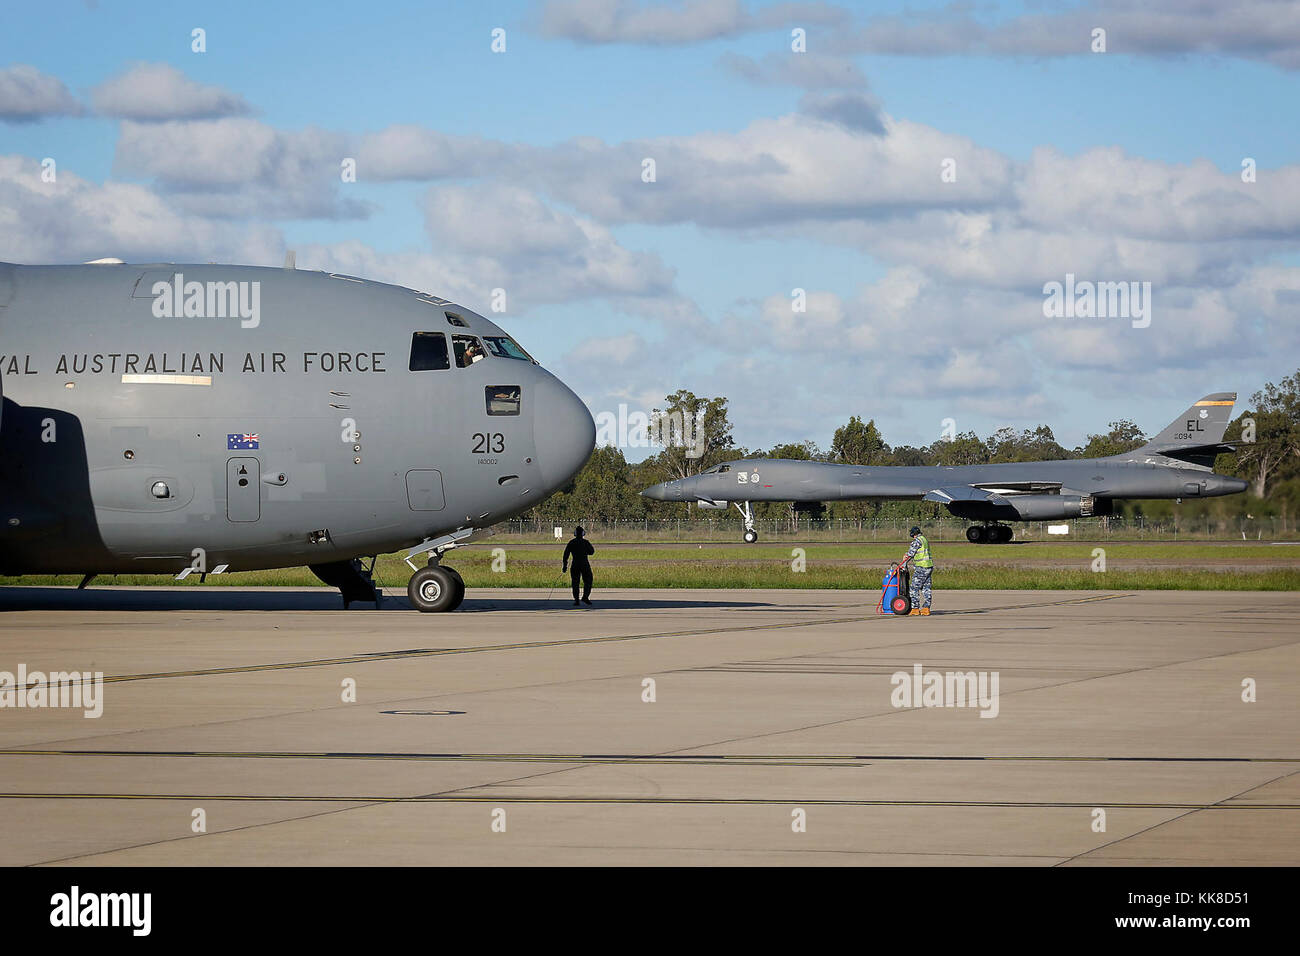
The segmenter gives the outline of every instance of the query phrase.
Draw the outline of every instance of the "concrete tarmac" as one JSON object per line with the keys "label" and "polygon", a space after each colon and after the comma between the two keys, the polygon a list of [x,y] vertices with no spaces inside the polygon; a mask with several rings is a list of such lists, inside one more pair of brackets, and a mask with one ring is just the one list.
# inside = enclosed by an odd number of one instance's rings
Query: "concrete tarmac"
{"label": "concrete tarmac", "polygon": [[[103,671],[102,717],[71,708],[0,708],[0,865],[574,865],[578,864],[933,865],[1296,865],[1300,849],[1300,594],[1289,592],[941,592],[931,618],[879,616],[873,591],[596,591],[594,609],[573,609],[567,591],[474,590],[456,614],[419,615],[395,592],[381,609],[340,610],[337,594],[323,589],[0,588],[0,671]],[[894,706],[916,668],[986,676],[985,706]]]}

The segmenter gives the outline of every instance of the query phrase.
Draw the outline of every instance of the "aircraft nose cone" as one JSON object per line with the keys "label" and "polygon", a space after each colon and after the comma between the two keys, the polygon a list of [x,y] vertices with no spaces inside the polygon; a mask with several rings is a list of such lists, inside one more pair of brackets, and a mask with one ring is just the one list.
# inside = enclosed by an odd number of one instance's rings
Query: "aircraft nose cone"
{"label": "aircraft nose cone", "polygon": [[668,483],[665,482],[654,485],[641,491],[641,495],[652,499],[661,501],[668,500]]}
{"label": "aircraft nose cone", "polygon": [[580,398],[559,380],[548,376],[534,388],[533,427],[538,466],[545,486],[552,490],[565,486],[588,460],[595,446],[595,424],[590,412]]}
{"label": "aircraft nose cone", "polygon": [[666,501],[678,501],[689,500],[684,480],[679,480],[665,482],[654,485],[642,491],[641,495],[655,500]]}

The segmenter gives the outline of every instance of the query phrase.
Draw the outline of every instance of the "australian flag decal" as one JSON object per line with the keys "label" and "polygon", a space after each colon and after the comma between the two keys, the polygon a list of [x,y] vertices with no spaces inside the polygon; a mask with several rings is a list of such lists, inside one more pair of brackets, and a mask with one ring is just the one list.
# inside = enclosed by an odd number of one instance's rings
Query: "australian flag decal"
{"label": "australian flag decal", "polygon": [[260,436],[257,434],[228,434],[227,439],[227,446],[228,450],[246,450],[259,449]]}

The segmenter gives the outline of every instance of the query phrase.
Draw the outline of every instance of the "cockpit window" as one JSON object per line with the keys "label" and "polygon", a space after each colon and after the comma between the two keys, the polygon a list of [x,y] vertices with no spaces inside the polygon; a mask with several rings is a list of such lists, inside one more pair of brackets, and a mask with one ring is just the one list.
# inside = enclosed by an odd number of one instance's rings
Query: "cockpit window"
{"label": "cockpit window", "polygon": [[409,371],[450,369],[446,336],[440,332],[413,332],[409,364]]}
{"label": "cockpit window", "polygon": [[705,471],[703,474],[718,474],[727,472],[731,469],[729,465],[724,464],[716,466]]}
{"label": "cockpit window", "polygon": [[534,361],[530,355],[511,338],[504,336],[485,336],[484,341],[488,349],[494,356],[527,361]]}
{"label": "cockpit window", "polygon": [[457,368],[466,368],[484,359],[485,355],[482,345],[477,337],[468,335],[454,334],[452,338],[453,349],[456,359]]}
{"label": "cockpit window", "polygon": [[446,319],[450,325],[462,328],[469,328],[468,324],[464,318],[452,312],[445,312]]}
{"label": "cockpit window", "polygon": [[485,387],[486,412],[490,416],[496,416],[519,415],[521,404],[521,387],[517,385],[490,385]]}

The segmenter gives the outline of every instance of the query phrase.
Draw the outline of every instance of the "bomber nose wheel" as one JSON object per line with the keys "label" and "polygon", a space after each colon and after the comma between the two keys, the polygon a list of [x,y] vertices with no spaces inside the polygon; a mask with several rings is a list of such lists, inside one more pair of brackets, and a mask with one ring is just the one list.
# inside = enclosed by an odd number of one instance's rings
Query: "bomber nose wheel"
{"label": "bomber nose wheel", "polygon": [[744,526],[744,532],[743,539],[746,543],[751,544],[755,543],[758,539],[758,534],[754,527],[754,521],[753,512],[749,501],[742,502],[733,502],[731,503],[737,508],[741,515]]}
{"label": "bomber nose wheel", "polygon": [[413,606],[423,612],[442,612],[454,610],[463,600],[465,589],[463,579],[453,570],[437,565],[430,565],[413,574],[408,584],[408,596]]}

